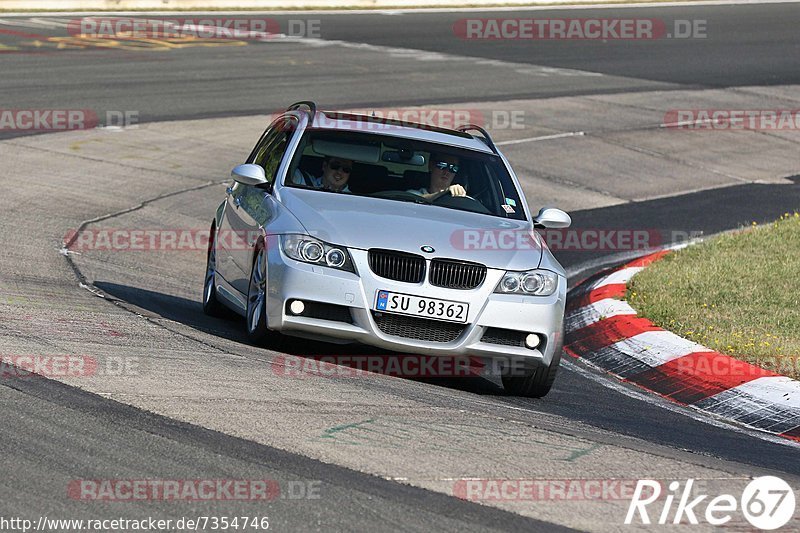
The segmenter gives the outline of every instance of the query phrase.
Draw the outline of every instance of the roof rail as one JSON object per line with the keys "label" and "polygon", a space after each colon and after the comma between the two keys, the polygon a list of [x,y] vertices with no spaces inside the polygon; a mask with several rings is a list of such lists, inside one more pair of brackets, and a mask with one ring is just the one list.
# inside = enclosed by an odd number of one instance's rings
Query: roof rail
{"label": "roof rail", "polygon": [[457,131],[465,133],[469,131],[478,131],[482,136],[481,140],[497,155],[499,155],[498,151],[488,132],[483,128],[477,125],[473,124],[467,124],[456,128],[456,132]]}
{"label": "roof rail", "polygon": [[289,106],[286,110],[287,111],[299,110],[303,107],[307,108],[309,117],[309,123],[313,122],[316,112],[317,108],[315,102],[311,101],[299,101]]}

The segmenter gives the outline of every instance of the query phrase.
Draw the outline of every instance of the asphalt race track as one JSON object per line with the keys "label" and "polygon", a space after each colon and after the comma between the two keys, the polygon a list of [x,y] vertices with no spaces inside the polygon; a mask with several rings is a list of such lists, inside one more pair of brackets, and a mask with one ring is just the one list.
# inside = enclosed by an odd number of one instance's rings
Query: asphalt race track
{"label": "asphalt race track", "polygon": [[[365,63],[349,57],[350,53],[339,54],[336,62],[328,61],[324,49],[310,53],[306,45],[286,47],[277,40],[257,46],[182,49],[177,53],[128,50],[123,60],[106,49],[70,41],[46,41],[47,37],[67,37],[66,24],[77,17],[34,17],[38,22],[21,26],[1,25],[3,43],[20,49],[3,57],[5,105],[52,106],[56,93],[61,107],[89,105],[94,109],[138,109],[145,121],[256,114],[275,111],[297,96],[298,83],[302,83],[304,94],[329,106],[423,105],[473,101],[642,91],[654,88],[709,88],[787,85],[800,83],[800,62],[796,27],[797,5],[787,4],[631,9],[623,16],[661,19],[670,27],[675,19],[707,21],[705,39],[659,39],[643,41],[569,41],[471,41],[454,36],[453,23],[469,15],[442,12],[383,15],[321,14],[299,18],[318,22],[320,39],[458,55],[475,59],[465,65],[462,61],[435,65],[414,63],[414,77],[409,77],[398,57]],[[532,72],[523,78],[487,76],[492,65],[474,68],[477,59],[543,67],[603,73],[603,79]],[[512,16],[563,17],[570,11],[518,11]],[[293,15],[268,15],[287,33]],[[606,17],[614,11],[590,9],[580,11],[580,17]],[[481,19],[511,14],[480,12]],[[20,24],[19,19],[0,15],[0,19]]]}
{"label": "asphalt race track", "polygon": [[[60,254],[63,238],[75,229],[207,229],[232,167],[243,161],[274,112],[299,99],[314,99],[324,108],[416,111],[420,108],[481,118],[517,171],[531,205],[555,205],[571,212],[576,230],[645,230],[655,246],[771,220],[800,207],[799,128],[752,131],[688,131],[664,126],[675,109],[798,109],[800,82],[800,4],[671,7],[486,12],[270,14],[284,31],[292,20],[319,21],[319,34],[296,38],[177,46],[175,42],[108,43],[69,35],[69,15],[0,15],[1,109],[90,109],[104,123],[127,111],[137,126],[47,133],[0,128],[3,193],[0,202],[0,355],[93,357],[99,367],[90,375],[46,378],[10,375],[6,366],[0,379],[3,463],[1,517],[172,519],[223,516],[269,517],[270,530],[604,531],[623,530],[630,497],[457,498],[467,480],[619,481],[697,479],[713,495],[739,492],[751,477],[776,474],[800,490],[800,445],[724,423],[656,398],[572,359],[564,362],[552,392],[542,401],[506,396],[496,377],[411,380],[372,374],[349,377],[295,376],[287,371],[295,356],[374,352],[293,339],[280,352],[247,344],[242,321],[208,319],[200,307],[205,251],[90,251]],[[470,17],[617,17],[707,21],[705,38],[628,41],[467,41],[453,34],[454,23]],[[75,496],[79,480],[275,480],[281,493],[272,500],[114,502]],[[574,283],[637,252],[630,249],[566,249],[554,249]],[[740,515],[724,527],[743,531],[750,526]],[[786,530],[800,528],[797,515]]]}

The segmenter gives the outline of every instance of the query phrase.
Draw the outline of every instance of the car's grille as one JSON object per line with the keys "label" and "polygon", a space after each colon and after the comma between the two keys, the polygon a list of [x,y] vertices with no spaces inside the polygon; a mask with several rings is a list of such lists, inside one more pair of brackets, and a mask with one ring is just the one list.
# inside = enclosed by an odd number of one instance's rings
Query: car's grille
{"label": "car's grille", "polygon": [[445,343],[453,341],[459,337],[466,328],[465,324],[452,323],[434,320],[377,312],[373,312],[373,316],[377,325],[382,332],[389,335],[424,341]]}
{"label": "car's grille", "polygon": [[528,333],[519,331],[500,328],[488,327],[481,338],[481,342],[492,344],[520,347],[525,347],[525,339]]}
{"label": "car's grille", "polygon": [[425,261],[423,257],[417,255],[387,250],[371,249],[368,253],[368,257],[370,269],[377,275],[381,277],[397,281],[412,283],[419,283],[424,279],[425,267]]}
{"label": "car's grille", "polygon": [[434,259],[431,263],[429,282],[433,285],[446,288],[455,289],[472,289],[481,285],[485,281],[487,270],[485,266],[477,263],[472,263],[452,260],[440,259]]}

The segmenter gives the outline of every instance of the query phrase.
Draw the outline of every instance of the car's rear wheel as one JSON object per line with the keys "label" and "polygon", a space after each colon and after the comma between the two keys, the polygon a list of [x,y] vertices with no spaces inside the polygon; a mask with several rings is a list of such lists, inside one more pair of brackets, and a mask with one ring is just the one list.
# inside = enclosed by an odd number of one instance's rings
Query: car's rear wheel
{"label": "car's rear wheel", "polygon": [[542,365],[521,376],[513,375],[502,375],[502,383],[507,393],[511,395],[538,398],[546,396],[549,392],[555,380],[560,363],[562,348],[562,344],[560,341],[554,352],[552,360],[549,365]]}
{"label": "car's rear wheel", "polygon": [[266,307],[266,294],[267,290],[265,265],[266,263],[266,250],[262,247],[258,247],[252,264],[247,299],[246,319],[248,339],[257,344],[264,344],[270,336],[270,331],[267,326]]}
{"label": "car's rear wheel", "polygon": [[221,317],[225,315],[226,310],[222,304],[218,301],[216,293],[216,276],[217,272],[216,267],[216,253],[215,228],[212,226],[209,237],[206,272],[205,277],[202,303],[204,313],[210,316],[217,317]]}

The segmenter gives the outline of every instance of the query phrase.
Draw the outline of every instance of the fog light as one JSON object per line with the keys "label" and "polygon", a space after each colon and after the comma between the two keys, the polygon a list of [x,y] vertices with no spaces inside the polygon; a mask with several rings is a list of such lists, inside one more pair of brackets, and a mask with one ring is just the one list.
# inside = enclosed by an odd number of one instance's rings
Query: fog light
{"label": "fog light", "polygon": [[290,307],[290,311],[295,315],[300,315],[304,312],[305,306],[303,302],[299,300],[295,300],[291,302]]}
{"label": "fog light", "polygon": [[528,334],[525,339],[525,346],[530,349],[536,348],[540,343],[540,337],[536,334]]}

